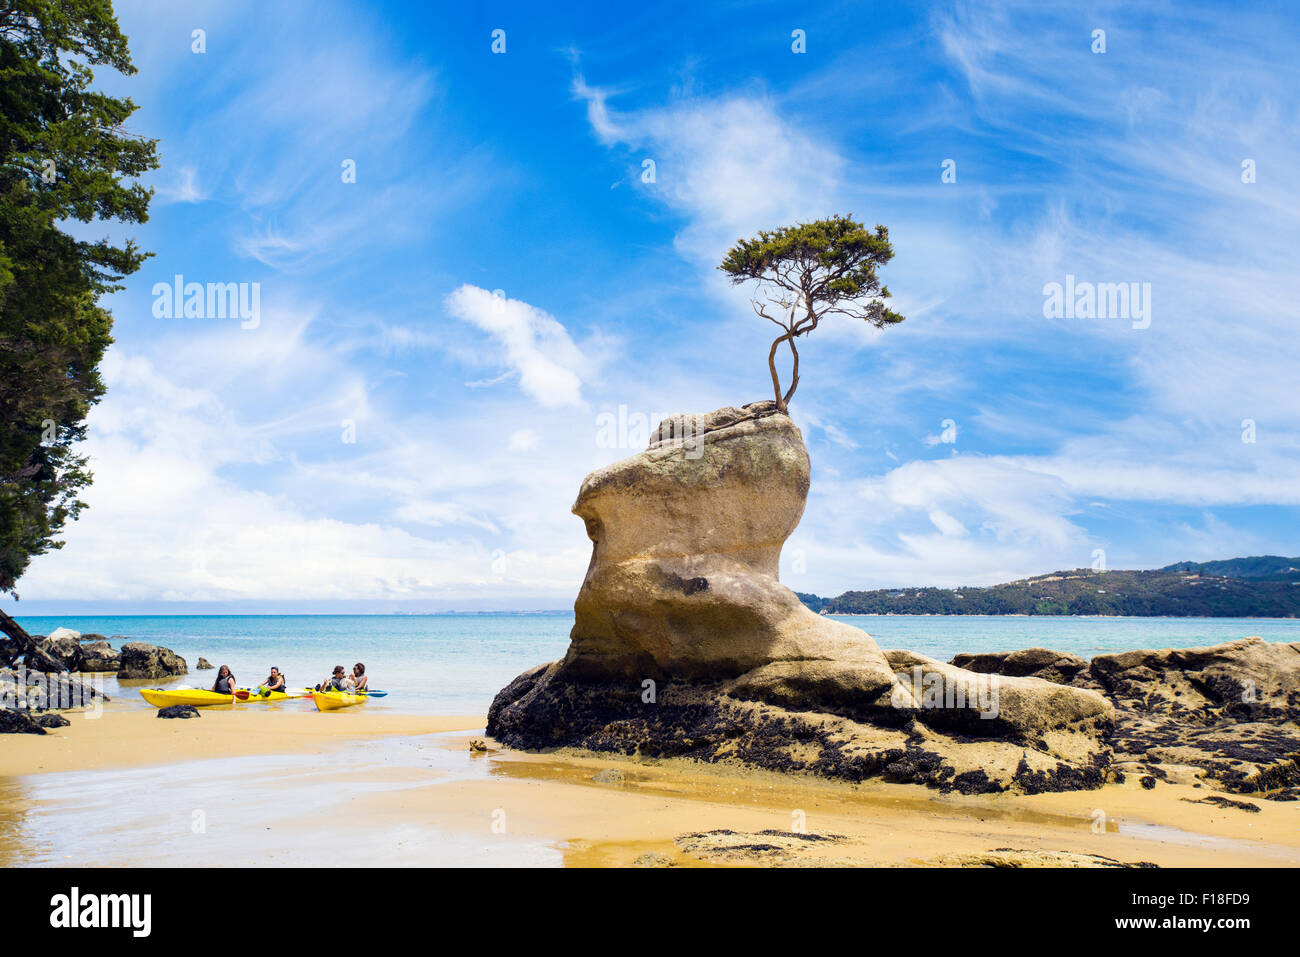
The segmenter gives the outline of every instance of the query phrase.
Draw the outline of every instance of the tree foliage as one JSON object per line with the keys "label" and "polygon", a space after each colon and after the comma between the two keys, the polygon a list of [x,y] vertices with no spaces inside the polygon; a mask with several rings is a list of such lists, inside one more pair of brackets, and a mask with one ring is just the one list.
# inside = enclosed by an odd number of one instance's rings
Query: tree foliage
{"label": "tree foliage", "polygon": [[85,416],[105,392],[97,367],[111,339],[111,315],[97,303],[101,296],[120,288],[120,280],[137,270],[147,256],[131,241],[78,238],[65,228],[71,221],[143,223],[152,193],[134,179],[158,166],[156,142],[130,133],[123,126],[136,108],[130,99],[113,97],[92,89],[94,67],[106,66],[126,75],[136,72],[109,0],[0,0],[0,473],[0,593],[11,592],[33,556],[61,546],[57,533],[85,507],[78,495],[92,480],[84,459],[73,448],[85,435]]}
{"label": "tree foliage", "polygon": [[[814,330],[827,315],[841,315],[863,320],[878,328],[901,322],[905,318],[885,307],[884,300],[890,297],[888,288],[880,284],[876,270],[894,257],[886,226],[877,225],[873,232],[849,216],[834,215],[830,218],[758,233],[754,239],[740,239],[718,267],[729,276],[733,286],[755,281],[759,297],[751,300],[756,313],[782,329],[769,351],[769,367],[777,406],[784,413],[799,383],[799,354],[794,340]],[[783,394],[775,360],[782,342],[789,344],[793,362],[790,388]]]}

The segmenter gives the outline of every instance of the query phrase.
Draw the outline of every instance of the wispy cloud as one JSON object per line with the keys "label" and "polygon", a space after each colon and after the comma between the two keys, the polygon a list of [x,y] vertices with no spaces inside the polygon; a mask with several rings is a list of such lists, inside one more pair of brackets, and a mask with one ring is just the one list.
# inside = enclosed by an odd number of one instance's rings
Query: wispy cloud
{"label": "wispy cloud", "polygon": [[590,368],[590,360],[574,343],[564,326],[551,315],[524,302],[508,298],[471,285],[462,285],[446,297],[446,308],[454,316],[487,333],[499,348],[501,361],[519,374],[519,389],[546,407],[582,404],[581,390],[584,376]]}

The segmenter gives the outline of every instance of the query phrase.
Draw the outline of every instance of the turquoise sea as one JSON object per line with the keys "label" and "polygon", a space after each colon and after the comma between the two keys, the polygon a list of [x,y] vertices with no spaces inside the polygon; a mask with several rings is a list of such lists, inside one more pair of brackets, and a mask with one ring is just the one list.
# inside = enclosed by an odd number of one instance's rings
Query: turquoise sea
{"label": "turquoise sea", "polygon": [[[209,686],[216,672],[194,672],[199,655],[216,665],[229,664],[241,685],[257,685],[274,664],[286,674],[292,687],[313,684],[327,677],[333,666],[365,662],[373,686],[391,693],[368,706],[405,713],[484,714],[496,692],[526,668],[562,657],[574,619],[570,612],[528,614],[128,616],[18,617],[31,634],[46,634],[59,626],[118,638],[112,644],[133,638],[165,646],[186,658],[192,673],[180,679],[119,687],[114,677],[105,677],[105,689],[118,706],[147,707],[138,694],[138,687]],[[883,648],[906,648],[946,661],[959,652],[1003,651],[1038,646],[1090,657],[1101,653],[1137,649],[1205,645],[1256,634],[1270,641],[1300,642],[1300,620],[1276,619],[857,616],[836,619],[871,633]]]}

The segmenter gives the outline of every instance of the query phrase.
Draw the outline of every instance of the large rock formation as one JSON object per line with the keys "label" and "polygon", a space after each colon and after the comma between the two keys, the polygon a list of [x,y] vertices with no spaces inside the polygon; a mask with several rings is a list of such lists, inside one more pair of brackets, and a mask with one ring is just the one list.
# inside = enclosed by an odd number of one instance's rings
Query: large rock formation
{"label": "large rock formation", "polygon": [[123,680],[140,679],[148,680],[187,674],[188,668],[185,659],[167,648],[137,641],[133,641],[122,645],[120,652],[120,668],[116,677]]}
{"label": "large rock formation", "polygon": [[1300,800],[1300,643],[1269,643],[1255,636],[1210,647],[1134,651],[1096,656],[1091,662],[1042,649],[1006,654],[958,655],[952,663],[995,674],[1030,674],[1063,684],[1103,691],[1116,707],[1113,774],[1134,774],[1150,787],[1158,781],[1208,781],[1230,792],[1259,794],[1273,800]]}
{"label": "large rock formation", "polygon": [[1095,690],[1068,688],[1034,677],[990,677],[904,652],[884,653],[865,632],[812,613],[778,580],[780,549],[800,520],[809,488],[809,460],[797,427],[770,401],[662,422],[645,452],[588,475],[573,506],[593,543],[592,559],[577,599],[570,647],[563,660],[525,672],[497,696],[489,713],[488,732],[505,744],[525,748],[567,746],[658,756],[733,759],[772,768],[806,770],[856,780],[876,775],[968,791],[1037,790],[1097,786],[1104,780],[1113,707]]}

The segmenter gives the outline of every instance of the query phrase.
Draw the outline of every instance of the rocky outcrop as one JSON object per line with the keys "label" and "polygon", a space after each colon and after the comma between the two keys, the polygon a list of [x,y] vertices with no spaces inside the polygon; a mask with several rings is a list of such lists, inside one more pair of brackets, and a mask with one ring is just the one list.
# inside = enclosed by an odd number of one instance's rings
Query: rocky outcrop
{"label": "rocky outcrop", "polygon": [[[46,637],[35,636],[34,640],[38,649],[58,664],[61,671],[76,671],[80,658],[80,646],[77,633],[61,628]],[[30,665],[35,668],[41,664],[34,657]]]}
{"label": "rocky outcrop", "polygon": [[[83,634],[65,627],[56,628],[47,636],[27,636],[14,621],[6,617],[6,622],[24,641],[9,641],[8,654],[0,654],[0,660],[19,661],[27,671],[54,674],[69,672],[107,673],[120,671],[121,667],[120,656],[102,634]],[[25,644],[25,650],[15,655],[18,644]]]}
{"label": "rocky outcrop", "polygon": [[147,680],[188,674],[188,669],[185,659],[164,647],[133,641],[122,645],[120,652],[120,668],[117,675],[118,679],[138,679]]}
{"label": "rocky outcrop", "polygon": [[23,711],[52,710],[83,708],[93,705],[96,698],[107,701],[108,697],[97,690],[92,682],[83,680],[73,675],[59,672],[38,672],[20,668],[0,668],[0,707]]}
{"label": "rocky outcrop", "polygon": [[34,717],[26,711],[13,709],[0,709],[0,734],[22,733],[42,735],[47,732]]}
{"label": "rocky outcrop", "polygon": [[1073,654],[1057,652],[1042,648],[1031,648],[1005,653],[957,654],[950,663],[963,669],[983,674],[993,674],[1022,677],[1031,676],[1066,685],[1081,671],[1088,667],[1088,661]]}
{"label": "rocky outcrop", "polygon": [[1031,674],[1062,684],[1101,691],[1115,705],[1116,725],[1112,740],[1115,774],[1134,774],[1143,782],[1207,780],[1228,791],[1259,794],[1270,799],[1291,800],[1300,784],[1300,643],[1269,643],[1256,636],[1209,647],[1134,651],[1096,656],[1081,669],[1073,666],[1082,659],[1041,649],[1004,655],[958,656],[952,662],[998,674]]}
{"label": "rocky outcrop", "polygon": [[565,659],[527,671],[496,696],[489,713],[488,732],[509,746],[527,748],[566,746],[653,756],[685,756],[711,761],[728,760],[857,780],[878,775],[964,791],[1043,790],[1097,786],[1104,780],[1113,708],[1101,694],[1028,676],[988,676],[905,652],[884,653],[864,631],[816,615],[778,581],[781,547],[799,522],[809,488],[809,460],[798,429],[771,401],[662,422],[646,451],[588,475],[573,506],[593,544],[592,558],[575,604],[575,623]]}
{"label": "rocky outcrop", "polygon": [[[82,635],[67,628],[59,628],[46,637],[36,636],[34,640],[36,648],[43,654],[44,659],[29,655],[31,670],[101,673],[118,672],[122,667],[120,655],[102,635]],[[56,667],[51,669],[51,661]]]}
{"label": "rocky outcrop", "polygon": [[196,670],[211,670],[215,667],[205,658],[201,656],[198,659],[196,666]]}
{"label": "rocky outcrop", "polygon": [[106,640],[100,640],[88,643],[83,641],[80,647],[80,655],[76,670],[89,673],[117,673],[121,668],[121,657]]}
{"label": "rocky outcrop", "polygon": [[1090,664],[1089,675],[1117,705],[1117,726],[1114,743],[1118,766],[1139,768],[1164,781],[1190,768],[1231,792],[1284,796],[1288,789],[1300,786],[1300,644],[1271,643],[1252,637],[1211,647],[1130,652],[1097,656]]}

